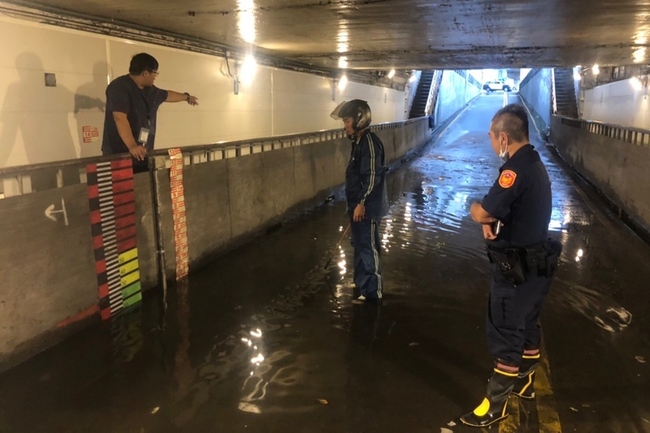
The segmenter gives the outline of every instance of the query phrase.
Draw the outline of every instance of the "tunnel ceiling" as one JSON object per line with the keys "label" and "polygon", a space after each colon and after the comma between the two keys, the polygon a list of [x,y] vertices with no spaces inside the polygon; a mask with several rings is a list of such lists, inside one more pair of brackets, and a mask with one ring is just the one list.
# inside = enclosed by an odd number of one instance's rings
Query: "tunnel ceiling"
{"label": "tunnel ceiling", "polygon": [[252,47],[256,53],[328,70],[339,69],[341,56],[346,56],[348,69],[361,70],[457,69],[591,65],[624,65],[648,62],[648,39],[650,35],[650,2],[629,0],[594,1],[590,0],[363,0],[242,0],[236,1],[174,0],[52,0],[39,2],[0,2],[0,6],[16,5],[48,10],[64,15],[69,13],[106,23],[118,23],[148,32],[166,34],[231,48],[237,53]]}

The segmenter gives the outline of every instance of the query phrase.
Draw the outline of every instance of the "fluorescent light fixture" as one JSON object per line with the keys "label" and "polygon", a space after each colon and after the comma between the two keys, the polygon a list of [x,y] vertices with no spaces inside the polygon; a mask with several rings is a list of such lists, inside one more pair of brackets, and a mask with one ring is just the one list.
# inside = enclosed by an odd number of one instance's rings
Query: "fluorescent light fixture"
{"label": "fluorescent light fixture", "polygon": [[346,75],[343,75],[340,79],[338,83],[338,88],[341,92],[342,91],[346,88],[348,81],[348,80]]}
{"label": "fluorescent light fixture", "polygon": [[246,85],[250,85],[252,82],[256,72],[257,66],[255,59],[252,55],[247,55],[241,67],[240,76],[242,84]]}
{"label": "fluorescent light fixture", "polygon": [[598,64],[594,64],[592,68],[592,71],[593,75],[598,75],[600,72]]}
{"label": "fluorescent light fixture", "polygon": [[391,69],[387,75],[387,76],[388,79],[392,79],[394,76],[396,71],[394,70],[396,69]]}
{"label": "fluorescent light fixture", "polygon": [[347,56],[341,56],[339,59],[338,63],[338,67],[342,69],[344,69],[348,67]]}
{"label": "fluorescent light fixture", "polygon": [[643,63],[645,62],[646,54],[646,47],[641,47],[636,49],[633,53],[633,59],[634,63]]}
{"label": "fluorescent light fixture", "polygon": [[408,81],[411,83],[412,83],[416,80],[416,76],[413,72],[413,74],[410,75],[412,76],[410,76]]}
{"label": "fluorescent light fixture", "polygon": [[643,86],[641,80],[637,77],[632,77],[630,80],[630,84],[635,91],[637,91],[642,90]]}

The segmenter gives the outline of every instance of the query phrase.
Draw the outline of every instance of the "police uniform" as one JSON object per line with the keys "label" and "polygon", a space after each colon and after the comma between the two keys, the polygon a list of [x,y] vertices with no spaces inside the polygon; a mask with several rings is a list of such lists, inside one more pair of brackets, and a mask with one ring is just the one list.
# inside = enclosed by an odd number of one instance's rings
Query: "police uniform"
{"label": "police uniform", "polygon": [[495,240],[487,240],[487,247],[491,270],[491,284],[487,315],[487,334],[488,348],[496,363],[518,368],[518,372],[512,373],[496,368],[487,388],[487,395],[482,404],[472,412],[461,417],[463,423],[477,427],[484,427],[507,416],[507,398],[511,392],[523,398],[534,398],[534,372],[540,357],[538,350],[541,342],[541,334],[538,322],[544,299],[548,293],[561,248],[561,244],[548,238],[548,229],[552,207],[551,184],[546,170],[538,154],[531,144],[526,144],[515,153],[501,166],[499,176],[481,203],[484,210],[503,224]]}
{"label": "police uniform", "polygon": [[[492,277],[487,322],[487,336],[490,353],[501,363],[519,367],[524,349],[538,349],[541,337],[538,320],[543,300],[547,293],[551,282],[550,273],[546,273],[545,262],[536,259],[544,256],[552,207],[551,186],[547,172],[536,150],[529,144],[519,149],[500,169],[499,177],[481,203],[484,210],[504,224],[495,241],[488,241],[488,251],[491,261]],[[503,266],[512,266],[512,275],[503,272]]]}
{"label": "police uniform", "polygon": [[[350,219],[352,238],[352,244],[354,248],[354,282],[358,292],[367,299],[373,300],[382,298],[383,288],[383,281],[380,258],[380,246],[379,227],[382,217],[387,214],[388,204],[385,178],[386,176],[384,146],[380,139],[367,129],[361,136],[356,138],[352,144],[350,159],[346,169],[346,179],[345,186],[347,206],[347,212]],[[359,203],[365,206],[365,218],[358,222],[353,222],[353,216],[354,210]]]}

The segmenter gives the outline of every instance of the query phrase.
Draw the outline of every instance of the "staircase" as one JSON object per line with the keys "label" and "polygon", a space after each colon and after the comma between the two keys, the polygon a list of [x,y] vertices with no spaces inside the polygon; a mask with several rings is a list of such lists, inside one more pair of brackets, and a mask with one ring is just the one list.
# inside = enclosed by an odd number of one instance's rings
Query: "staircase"
{"label": "staircase", "polygon": [[556,114],[576,119],[578,118],[578,112],[573,74],[572,69],[554,68],[556,108],[557,106]]}
{"label": "staircase", "polygon": [[424,116],[434,74],[435,70],[429,70],[425,71],[422,71],[416,94],[413,101],[409,115],[409,119],[416,118]]}

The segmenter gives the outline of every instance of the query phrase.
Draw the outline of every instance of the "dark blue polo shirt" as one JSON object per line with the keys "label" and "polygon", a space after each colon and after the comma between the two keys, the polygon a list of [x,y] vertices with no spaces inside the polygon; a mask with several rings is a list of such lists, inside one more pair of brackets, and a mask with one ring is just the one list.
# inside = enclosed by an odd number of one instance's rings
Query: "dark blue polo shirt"
{"label": "dark blue polo shirt", "polygon": [[496,246],[530,246],[545,241],[548,236],[548,226],[550,221],[552,206],[551,184],[545,167],[542,162],[538,153],[532,145],[528,144],[519,149],[512,157],[501,166],[499,176],[481,203],[482,207],[493,217],[503,222],[503,226],[496,240],[487,242]]}
{"label": "dark blue polo shirt", "polygon": [[147,150],[153,150],[156,131],[156,125],[157,111],[160,106],[167,98],[168,92],[154,86],[140,89],[129,75],[123,75],[112,81],[106,89],[106,99],[107,97],[102,147],[103,154],[108,155],[128,152],[128,148],[119,135],[113,116],[113,112],[119,112],[126,113],[134,137],[137,143],[142,127],[150,129],[146,145]]}

